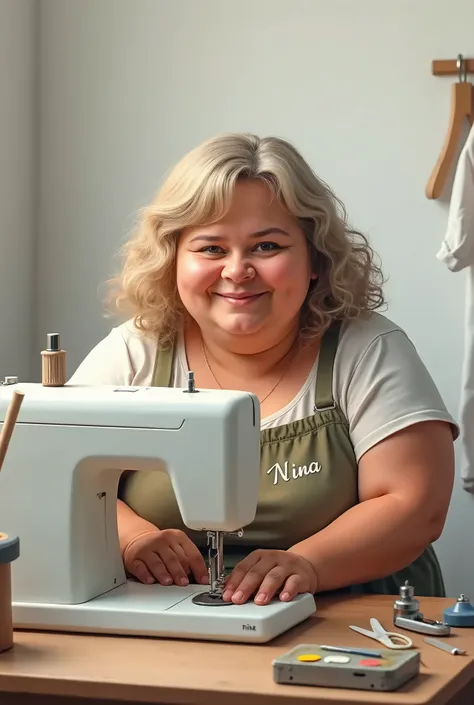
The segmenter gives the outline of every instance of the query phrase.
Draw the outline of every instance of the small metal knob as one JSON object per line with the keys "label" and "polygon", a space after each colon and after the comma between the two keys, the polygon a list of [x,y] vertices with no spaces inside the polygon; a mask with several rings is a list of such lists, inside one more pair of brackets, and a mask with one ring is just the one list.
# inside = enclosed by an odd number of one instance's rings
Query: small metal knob
{"label": "small metal knob", "polygon": [[194,372],[190,371],[188,373],[188,382],[187,389],[184,390],[185,393],[198,393],[199,390],[196,389],[195,384],[194,376]]}
{"label": "small metal knob", "polygon": [[60,335],[57,333],[48,333],[47,336],[47,348],[46,348],[48,352],[55,352],[60,351]]}
{"label": "small metal knob", "polygon": [[244,530],[242,528],[238,530],[230,532],[226,532],[226,535],[235,536],[242,538],[244,534]]}
{"label": "small metal knob", "polygon": [[406,581],[404,585],[400,587],[400,597],[404,599],[412,598],[414,595],[414,588]]}

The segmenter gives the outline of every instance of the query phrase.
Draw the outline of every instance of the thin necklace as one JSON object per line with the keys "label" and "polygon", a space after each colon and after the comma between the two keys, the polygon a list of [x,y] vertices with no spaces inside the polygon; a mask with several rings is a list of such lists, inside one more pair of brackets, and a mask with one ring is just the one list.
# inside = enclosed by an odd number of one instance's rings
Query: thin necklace
{"label": "thin necklace", "polygon": [[[276,389],[282,381],[284,377],[288,371],[292,363],[296,357],[296,352],[295,355],[291,356],[289,361],[286,366],[285,366],[281,375],[277,382],[263,398],[258,400],[261,405]],[[203,339],[201,337],[201,346],[205,362],[208,369],[215,381],[219,388],[224,389],[220,383],[216,377],[209,363],[205,348]],[[296,338],[295,340],[287,353],[288,356],[292,351],[295,346]]]}

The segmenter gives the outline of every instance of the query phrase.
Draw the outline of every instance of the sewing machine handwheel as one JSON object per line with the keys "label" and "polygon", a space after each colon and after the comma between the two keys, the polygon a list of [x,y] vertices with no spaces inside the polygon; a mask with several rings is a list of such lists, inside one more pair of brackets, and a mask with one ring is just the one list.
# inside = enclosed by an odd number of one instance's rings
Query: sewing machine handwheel
{"label": "sewing machine handwheel", "polygon": [[196,595],[192,598],[192,602],[197,605],[202,606],[232,606],[234,603],[223,601],[222,597],[218,596],[213,596],[208,592],[204,592]]}

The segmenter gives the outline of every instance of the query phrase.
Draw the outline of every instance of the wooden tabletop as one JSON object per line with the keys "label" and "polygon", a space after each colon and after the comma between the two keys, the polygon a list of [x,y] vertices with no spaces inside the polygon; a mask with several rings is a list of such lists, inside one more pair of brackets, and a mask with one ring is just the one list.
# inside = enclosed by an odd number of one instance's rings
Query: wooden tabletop
{"label": "wooden tabletop", "polygon": [[[449,642],[466,650],[466,656],[454,656],[424,644],[422,635],[407,632],[421,653],[421,674],[396,692],[388,693],[278,685],[273,682],[272,659],[300,643],[344,644],[377,649],[376,643],[350,630],[348,624],[368,626],[369,617],[376,616],[386,629],[392,629],[392,596],[333,597],[318,598],[318,610],[315,616],[268,644],[259,645],[182,641],[175,640],[24,632],[15,632],[15,648],[0,655],[0,701],[3,705],[31,703],[55,705],[57,699],[63,705],[74,695],[84,699],[75,703],[87,705],[104,700],[123,703],[171,703],[183,705],[299,705],[330,703],[345,705],[357,703],[389,703],[393,705],[469,703],[467,692],[474,693],[474,629],[453,629]],[[441,620],[444,607],[453,605],[455,599],[420,598],[421,609],[426,617]]]}

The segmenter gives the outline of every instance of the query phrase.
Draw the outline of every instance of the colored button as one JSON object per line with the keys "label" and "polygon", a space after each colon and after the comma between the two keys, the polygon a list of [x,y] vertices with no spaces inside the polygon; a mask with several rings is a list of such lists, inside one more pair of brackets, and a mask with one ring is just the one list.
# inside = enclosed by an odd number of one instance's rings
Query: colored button
{"label": "colored button", "polygon": [[323,658],[326,663],[342,664],[346,664],[350,662],[350,657],[342,655],[329,655]]}
{"label": "colored button", "polygon": [[297,657],[300,662],[316,662],[320,660],[321,658],[322,657],[316,654],[303,654]]}
{"label": "colored button", "polygon": [[381,661],[376,659],[364,659],[359,662],[359,665],[363,666],[372,667],[377,667],[381,665]]}

